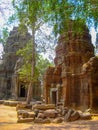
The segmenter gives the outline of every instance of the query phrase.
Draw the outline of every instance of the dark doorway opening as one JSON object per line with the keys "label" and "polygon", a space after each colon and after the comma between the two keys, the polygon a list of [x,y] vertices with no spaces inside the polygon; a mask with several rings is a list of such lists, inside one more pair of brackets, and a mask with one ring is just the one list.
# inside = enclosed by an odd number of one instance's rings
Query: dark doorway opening
{"label": "dark doorway opening", "polygon": [[11,82],[10,78],[7,82],[7,88],[8,90],[11,89]]}
{"label": "dark doorway opening", "polygon": [[52,102],[53,104],[57,104],[57,91],[52,91]]}
{"label": "dark doorway opening", "polygon": [[21,85],[20,88],[20,97],[25,97],[26,93],[26,90],[24,85]]}

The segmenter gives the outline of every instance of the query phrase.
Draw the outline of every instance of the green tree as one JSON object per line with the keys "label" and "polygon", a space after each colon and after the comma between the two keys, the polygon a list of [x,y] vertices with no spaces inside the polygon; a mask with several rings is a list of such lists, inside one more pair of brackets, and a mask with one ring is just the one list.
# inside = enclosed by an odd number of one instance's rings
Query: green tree
{"label": "green tree", "polygon": [[3,28],[1,34],[0,39],[0,41],[4,47],[5,43],[6,45],[6,41],[9,35],[9,33],[8,28]]}
{"label": "green tree", "polygon": [[54,32],[57,36],[58,32],[60,34],[64,32],[66,28],[67,31],[70,27],[69,25],[70,21],[71,20],[75,20],[74,23],[74,31],[79,32],[81,32],[83,25],[86,24],[90,27],[93,26],[96,28],[98,27],[98,4],[97,0],[77,0],[79,1],[75,0],[51,0],[46,3],[48,3],[47,6],[46,10],[50,10],[46,12],[46,18],[47,16],[50,21],[49,23],[54,27]]}
{"label": "green tree", "polygon": [[32,38],[32,61],[31,74],[32,80],[31,78],[30,83],[28,89],[27,100],[27,104],[29,104],[32,96],[32,87],[34,83],[32,82],[34,82],[33,79],[35,75],[35,67],[36,61],[35,57],[36,53],[35,46],[35,36],[36,32],[40,27],[43,23],[42,14],[44,14],[43,5],[43,1],[33,0],[23,0],[21,1],[17,0],[13,0],[13,7],[16,9],[17,15],[21,24],[21,25],[25,25],[29,27],[30,30],[31,28]]}
{"label": "green tree", "polygon": [[[23,58],[22,62],[23,61],[20,68],[19,69],[18,71],[17,69],[18,76],[19,74],[19,79],[28,83],[30,82],[32,78],[31,75],[31,70],[32,64],[31,66],[32,54],[32,45],[30,41],[26,46],[26,47],[23,48],[18,50],[17,53],[17,55],[21,56],[22,60]],[[35,82],[39,80],[42,81],[43,81],[43,75],[45,71],[48,66],[52,66],[53,64],[49,62],[49,61],[48,59],[44,59],[42,55],[38,54],[36,54],[36,58],[37,56],[36,60],[35,73],[35,77],[33,77],[33,81]]]}

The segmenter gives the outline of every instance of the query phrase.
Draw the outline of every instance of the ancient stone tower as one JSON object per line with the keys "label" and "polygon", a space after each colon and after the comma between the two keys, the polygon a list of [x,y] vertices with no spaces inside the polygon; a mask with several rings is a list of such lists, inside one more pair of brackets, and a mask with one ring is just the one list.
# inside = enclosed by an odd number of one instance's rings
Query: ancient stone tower
{"label": "ancient stone tower", "polygon": [[24,32],[25,33],[20,32],[18,27],[14,27],[12,31],[10,33],[5,45],[4,46],[4,51],[2,63],[0,65],[0,98],[6,98],[11,97],[12,93],[12,90],[14,86],[13,87],[12,81],[12,77],[14,73],[14,68],[17,61],[19,57],[16,54],[16,53],[19,49],[24,47],[31,38],[30,34],[29,34],[26,29]]}
{"label": "ancient stone tower", "polygon": [[[27,43],[31,40],[31,36],[28,32],[26,27],[23,28],[25,29],[21,31],[18,27],[14,27],[12,31],[11,31],[4,47],[4,52],[2,61],[0,63],[0,99],[7,98],[12,98],[12,97],[16,99],[21,98],[26,98],[27,92],[27,88],[24,86],[27,86],[27,82],[23,81],[19,79],[18,73],[17,73],[21,66],[23,62],[23,58],[18,55],[16,55],[16,52],[20,49],[26,46]],[[35,85],[33,89],[33,96],[32,98],[40,100],[41,91],[40,82],[38,81]]]}
{"label": "ancient stone tower", "polygon": [[[64,106],[71,106],[78,107],[83,106],[83,108],[86,108],[94,106],[96,104],[96,100],[98,100],[98,95],[96,91],[96,95],[94,94],[95,90],[98,91],[98,86],[97,76],[94,71],[94,67],[95,65],[96,73],[98,73],[98,60],[94,55],[94,48],[91,42],[91,37],[87,28],[84,25],[84,29],[82,33],[83,34],[75,34],[71,29],[63,34],[63,35],[59,37],[57,46],[55,50],[56,54],[56,56],[54,60],[55,66],[56,67],[50,67],[48,68],[44,77],[44,94],[46,102],[47,103],[55,103],[56,105],[60,102],[62,102]],[[91,58],[91,57],[95,57],[93,58]]]}

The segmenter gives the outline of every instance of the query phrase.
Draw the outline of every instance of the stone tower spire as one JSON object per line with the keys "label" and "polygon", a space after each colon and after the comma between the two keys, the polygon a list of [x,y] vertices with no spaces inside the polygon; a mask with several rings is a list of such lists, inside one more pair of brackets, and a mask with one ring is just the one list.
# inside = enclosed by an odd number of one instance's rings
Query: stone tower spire
{"label": "stone tower spire", "polygon": [[19,27],[13,27],[13,29],[14,30],[10,31],[9,36],[7,40],[5,45],[4,46],[4,51],[2,64],[0,64],[0,98],[9,98],[11,96],[12,92],[12,76],[14,73],[14,68],[17,61],[19,57],[19,56],[16,55],[16,53],[17,51],[25,46],[31,38],[31,36],[27,31],[23,32],[19,31]]}

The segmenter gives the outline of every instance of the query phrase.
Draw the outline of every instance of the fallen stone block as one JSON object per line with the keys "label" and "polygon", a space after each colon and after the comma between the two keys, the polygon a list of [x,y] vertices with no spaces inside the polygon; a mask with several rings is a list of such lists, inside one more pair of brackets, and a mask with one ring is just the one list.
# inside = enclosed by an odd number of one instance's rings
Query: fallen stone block
{"label": "fallen stone block", "polygon": [[53,104],[36,104],[32,106],[33,111],[35,109],[43,110],[52,109],[56,108],[55,107],[55,105]]}
{"label": "fallen stone block", "polygon": [[22,103],[18,103],[16,107],[16,110],[29,109],[33,108],[32,107],[32,105],[30,104]]}
{"label": "fallen stone block", "polygon": [[57,114],[62,114],[62,109],[57,109],[55,110],[59,113]]}
{"label": "fallen stone block", "polygon": [[46,116],[42,113],[38,113],[38,116],[36,117],[44,119],[45,117]]}
{"label": "fallen stone block", "polygon": [[35,118],[35,112],[31,111],[32,112],[28,112],[28,117],[31,118]]}
{"label": "fallen stone block", "polygon": [[17,123],[24,123],[29,122],[33,122],[35,120],[32,118],[19,118],[17,121]]}
{"label": "fallen stone block", "polygon": [[65,120],[64,119],[63,117],[59,117],[55,118],[52,122],[53,123],[61,123]]}
{"label": "fallen stone block", "polygon": [[90,120],[92,117],[90,113],[88,112],[86,113],[84,113],[80,115],[80,119],[85,120]]}
{"label": "fallen stone block", "polygon": [[28,113],[27,111],[23,110],[18,110],[17,113],[17,117],[19,117],[21,115],[22,118],[27,118],[29,114]]}
{"label": "fallen stone block", "polygon": [[49,118],[47,118],[43,120],[42,123],[46,124],[51,123],[51,119]]}
{"label": "fallen stone block", "polygon": [[43,119],[41,118],[36,118],[34,121],[34,123],[43,123]]}
{"label": "fallen stone block", "polygon": [[18,103],[17,101],[10,101],[9,104],[9,106],[16,107]]}
{"label": "fallen stone block", "polygon": [[70,121],[70,117],[73,112],[74,114],[74,110],[70,109],[69,109],[67,113],[65,114],[64,121],[68,121],[66,122]]}
{"label": "fallen stone block", "polygon": [[62,110],[62,111],[61,115],[64,116],[65,116],[68,111],[69,110],[64,110],[66,109]]}
{"label": "fallen stone block", "polygon": [[72,113],[70,117],[70,121],[74,121],[79,119],[80,117],[79,113],[76,111],[73,112],[75,113]]}
{"label": "fallen stone block", "polygon": [[55,109],[51,109],[44,111],[44,113],[45,117],[52,118],[56,118],[58,113]]}

